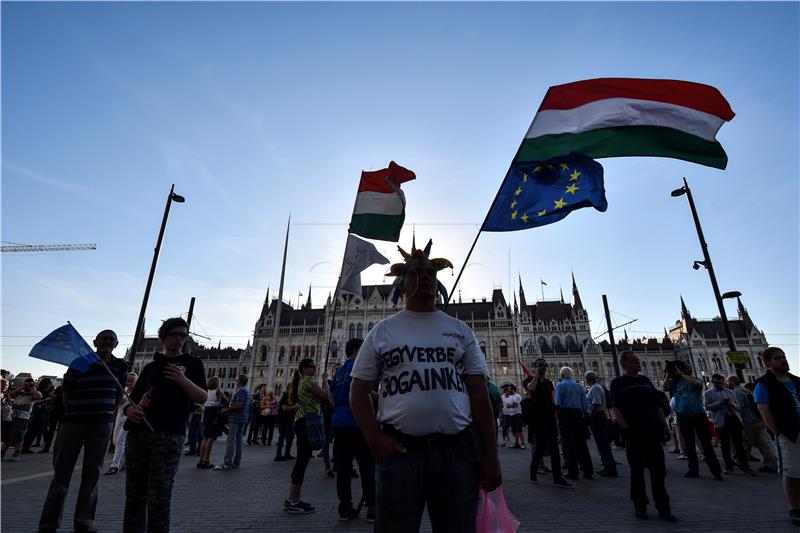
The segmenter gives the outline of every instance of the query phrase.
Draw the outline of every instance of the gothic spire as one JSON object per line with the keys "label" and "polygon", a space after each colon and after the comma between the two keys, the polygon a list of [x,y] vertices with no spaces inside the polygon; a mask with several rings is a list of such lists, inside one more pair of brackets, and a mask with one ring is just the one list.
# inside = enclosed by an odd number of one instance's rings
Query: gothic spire
{"label": "gothic spire", "polygon": [[520,306],[524,313],[525,308],[526,310],[527,304],[521,279],[521,275],[518,274],[519,278],[519,288]]}
{"label": "gothic spire", "polygon": [[582,310],[583,308],[578,289],[575,280],[574,273],[572,273],[572,282],[573,300],[573,304],[576,310]]}
{"label": "gothic spire", "polygon": [[687,319],[691,318],[690,312],[688,310],[684,301],[681,294],[680,298],[681,302],[681,316],[683,319]]}
{"label": "gothic spire", "polygon": [[307,300],[305,306],[306,309],[311,309],[312,305],[311,298],[311,284],[309,284]]}

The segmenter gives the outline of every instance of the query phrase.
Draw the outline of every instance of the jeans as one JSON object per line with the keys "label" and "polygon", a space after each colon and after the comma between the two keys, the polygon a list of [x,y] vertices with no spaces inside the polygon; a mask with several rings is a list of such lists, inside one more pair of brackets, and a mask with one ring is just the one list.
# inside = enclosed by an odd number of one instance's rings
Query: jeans
{"label": "jeans", "polygon": [[687,415],[677,413],[677,420],[682,434],[684,438],[686,454],[688,459],[689,475],[695,476],[699,475],[699,463],[695,443],[695,432],[703,450],[707,466],[714,477],[721,475],[721,468],[711,441],[711,435],[709,427],[709,423],[705,413],[698,413]]}
{"label": "jeans", "polygon": [[197,413],[193,413],[189,421],[187,433],[187,439],[189,447],[189,453],[194,454],[198,453],[200,444],[203,440],[202,415]]}
{"label": "jeans", "polygon": [[774,469],[778,468],[777,460],[773,446],[766,434],[764,422],[760,422],[756,424],[743,427],[743,443],[745,454],[749,459],[753,446],[757,447],[761,453],[763,458],[763,466]]}
{"label": "jeans", "polygon": [[[530,466],[530,477],[532,480],[537,479],[538,471],[544,456],[545,452],[549,450],[552,474],[554,482],[564,481],[561,466],[561,459],[558,446],[556,422],[553,414],[542,414],[537,415],[537,420],[532,425],[532,429],[534,436],[535,447],[532,453],[532,460]],[[539,415],[542,419],[538,419]]]}
{"label": "jeans", "polygon": [[278,418],[274,415],[269,415],[267,416],[261,416],[262,431],[261,436],[261,441],[262,445],[271,445],[272,443],[276,418]]}
{"label": "jeans", "polygon": [[606,474],[613,475],[617,474],[616,462],[612,453],[607,431],[608,425],[608,420],[603,412],[595,412],[591,417],[590,427]]}
{"label": "jeans", "polygon": [[119,469],[122,463],[124,456],[125,448],[127,437],[127,430],[122,429],[120,432],[115,449],[115,451],[110,467]]}
{"label": "jeans", "polygon": [[626,454],[631,473],[630,497],[636,508],[645,508],[649,502],[647,496],[644,473],[645,467],[650,470],[651,489],[656,508],[659,513],[666,514],[670,512],[670,501],[665,485],[666,472],[663,446],[660,437],[657,433],[649,434],[626,430],[625,434],[626,442]]}
{"label": "jeans", "polygon": [[477,442],[471,431],[467,430],[445,443],[427,443],[422,441],[405,445],[407,452],[376,460],[376,514],[375,531],[381,533],[405,533],[419,530],[424,509],[426,504],[433,533],[470,533],[475,531],[480,473],[480,459]]}
{"label": "jeans", "polygon": [[734,463],[731,454],[731,440],[733,443],[739,464],[744,471],[750,470],[749,461],[749,455],[745,454],[742,436],[742,424],[738,417],[734,415],[725,415],[724,427],[718,427],[717,430],[720,440],[726,471],[733,471]]}
{"label": "jeans", "polygon": [[262,423],[262,418],[257,412],[251,416],[251,422],[249,430],[247,436],[247,440],[248,444],[257,443],[259,439],[259,434],[261,429]]}
{"label": "jeans", "polygon": [[165,533],[169,531],[170,525],[171,496],[174,480],[180,461],[184,436],[158,432],[154,433],[146,430],[128,431],[126,446],[126,476],[123,533]]}
{"label": "jeans", "polygon": [[230,422],[226,445],[226,449],[224,457],[224,463],[227,465],[239,466],[241,461],[242,449],[244,434],[244,424],[240,423]]}
{"label": "jeans", "polygon": [[352,463],[355,457],[358,464],[363,497],[367,508],[372,508],[375,504],[375,462],[368,445],[359,428],[333,428],[334,437],[333,448],[334,460],[337,468],[336,479],[337,494],[339,501],[339,514],[343,513],[353,507],[351,485]]}
{"label": "jeans", "polygon": [[583,414],[578,409],[563,409],[557,412],[558,420],[565,453],[565,457],[568,467],[568,473],[569,477],[576,478],[578,475],[578,469],[579,463],[584,476],[590,478],[593,474],[593,467],[587,444]]}
{"label": "jeans", "polygon": [[[290,455],[293,441],[295,436],[294,431],[293,422],[281,422],[278,426],[279,434],[276,453],[276,458],[284,457]],[[285,441],[285,453],[281,453],[283,447]]]}
{"label": "jeans", "polygon": [[83,462],[80,485],[74,517],[74,530],[82,530],[95,531],[94,522],[98,493],[97,487],[101,469],[111,436],[113,424],[111,421],[102,423],[88,423],[62,422],[55,445],[53,460],[54,473],[41,514],[38,531],[55,531],[60,525],[63,514],[65,501],[72,475],[80,453],[83,447]]}

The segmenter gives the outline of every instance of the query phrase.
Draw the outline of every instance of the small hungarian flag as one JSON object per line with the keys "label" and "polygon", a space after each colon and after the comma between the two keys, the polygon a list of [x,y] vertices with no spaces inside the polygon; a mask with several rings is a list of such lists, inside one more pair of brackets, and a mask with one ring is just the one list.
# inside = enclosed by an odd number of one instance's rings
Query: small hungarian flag
{"label": "small hungarian flag", "polygon": [[716,88],[698,83],[675,80],[618,78],[600,78],[570,83],[549,88],[515,158],[514,163],[548,160],[574,151],[594,159],[621,156],[654,156],[675,158],[722,169],[727,165],[727,155],[715,136],[723,124],[734,117],[734,113],[726,100]]}
{"label": "small hungarian flag", "polygon": [[400,186],[404,182],[415,179],[415,173],[391,161],[388,168],[376,171],[362,171],[357,197],[349,229],[350,233],[356,234],[365,238],[398,242],[405,216],[405,198]]}

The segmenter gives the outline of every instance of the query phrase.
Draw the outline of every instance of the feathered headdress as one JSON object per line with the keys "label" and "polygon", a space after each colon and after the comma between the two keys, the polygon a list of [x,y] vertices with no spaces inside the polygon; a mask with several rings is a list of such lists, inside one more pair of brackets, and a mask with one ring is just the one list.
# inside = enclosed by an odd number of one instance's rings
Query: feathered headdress
{"label": "feathered headdress", "polygon": [[[438,258],[430,259],[429,256],[432,245],[432,240],[429,240],[424,249],[417,249],[415,245],[415,236],[412,240],[411,254],[407,252],[398,245],[398,250],[404,259],[404,262],[391,265],[390,270],[386,275],[396,277],[391,295],[391,300],[393,304],[397,305],[402,288],[404,276],[408,272],[409,268],[408,264],[412,259],[419,258],[426,258],[433,264],[437,272],[446,268],[453,268],[452,264],[449,260],[442,258]],[[437,290],[442,296],[445,303],[448,299],[448,294],[443,284],[437,280]]]}

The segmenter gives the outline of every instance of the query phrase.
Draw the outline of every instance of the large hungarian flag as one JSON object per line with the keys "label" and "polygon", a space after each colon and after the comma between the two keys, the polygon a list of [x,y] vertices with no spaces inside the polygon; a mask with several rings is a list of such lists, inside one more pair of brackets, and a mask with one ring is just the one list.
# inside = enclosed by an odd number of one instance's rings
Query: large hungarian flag
{"label": "large hungarian flag", "polygon": [[415,179],[415,173],[391,161],[388,168],[376,171],[363,171],[361,177],[354,209],[348,232],[372,239],[398,242],[405,215],[405,198],[400,186],[404,182]]}
{"label": "large hungarian flag", "polygon": [[514,163],[546,160],[575,151],[592,158],[623,156],[655,156],[675,158],[723,169],[727,166],[727,155],[714,136],[725,121],[729,121],[735,116],[729,104],[716,88],[702,84],[677,80],[617,78],[599,78],[550,87],[515,158]]}

